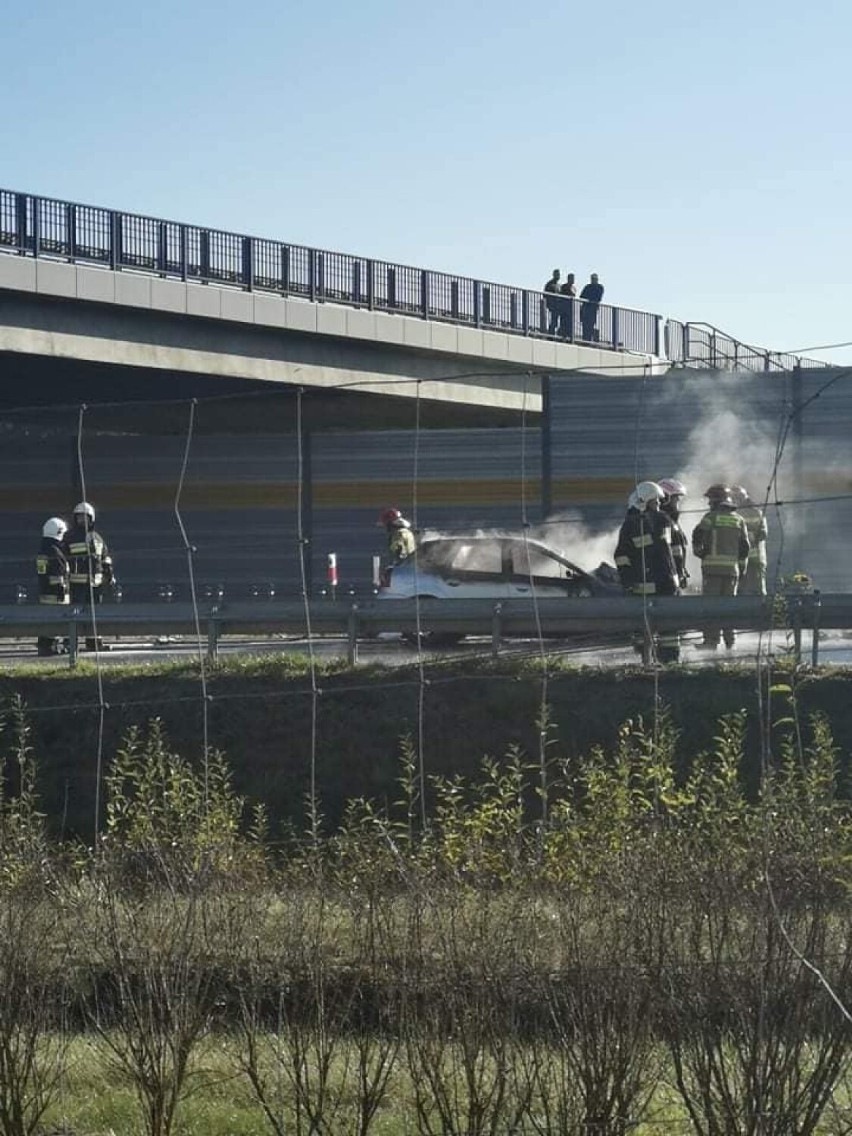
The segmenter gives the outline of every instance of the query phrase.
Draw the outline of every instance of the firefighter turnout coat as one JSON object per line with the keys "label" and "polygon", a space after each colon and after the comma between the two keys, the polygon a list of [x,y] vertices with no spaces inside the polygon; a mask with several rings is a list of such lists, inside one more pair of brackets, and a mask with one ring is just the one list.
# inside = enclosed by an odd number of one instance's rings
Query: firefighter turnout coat
{"label": "firefighter turnout coat", "polygon": [[701,519],[692,534],[693,553],[701,560],[703,577],[718,577],[736,582],[745,574],[750,548],[747,526],[741,515],[731,505],[720,505],[709,510]]}
{"label": "firefighter turnout coat", "polygon": [[43,604],[68,604],[70,599],[69,566],[65,552],[60,541],[50,537],[43,537],[36,559],[36,571],[38,583],[38,603]]}
{"label": "firefighter turnout coat", "polygon": [[643,513],[635,508],[630,508],[621,527],[615,552],[615,560],[622,586],[634,595],[675,595],[678,588],[678,576],[672,553],[671,537],[672,525],[670,518],[657,510],[648,510]]}
{"label": "firefighter turnout coat", "polygon": [[750,545],[747,568],[744,579],[740,583],[739,593],[744,594],[766,595],[766,576],[767,566],[766,543],[768,532],[767,523],[763,511],[755,505],[739,506],[738,511],[746,523]]}
{"label": "firefighter turnout coat", "polygon": [[90,585],[97,600],[104,584],[110,584],[113,579],[113,566],[112,559],[104,539],[95,529],[75,525],[66,532],[63,544],[69,566],[69,580],[73,597],[76,602],[87,602]]}

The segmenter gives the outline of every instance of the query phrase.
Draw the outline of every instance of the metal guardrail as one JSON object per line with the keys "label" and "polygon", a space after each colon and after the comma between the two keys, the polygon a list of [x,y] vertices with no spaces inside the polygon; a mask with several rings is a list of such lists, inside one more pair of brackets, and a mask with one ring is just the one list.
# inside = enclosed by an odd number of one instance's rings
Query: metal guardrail
{"label": "metal guardrail", "polygon": [[[820,367],[826,364],[747,345],[706,324],[680,322],[635,309],[599,304],[593,341],[584,341],[581,322],[582,300],[420,268],[61,200],[0,189],[0,251],[26,256],[50,258],[203,283],[268,292],[516,334],[581,343],[661,357],[688,366],[759,371],[789,369],[796,365]],[[547,302],[560,306],[560,336],[548,332],[553,320]]]}
{"label": "metal guardrail", "polygon": [[[35,257],[45,257],[198,282],[300,297],[316,302],[329,302],[521,335],[547,337],[550,320],[546,296],[542,292],[355,256],[87,205],[0,189],[0,251]],[[659,356],[663,349],[661,316],[602,303],[598,309],[594,342],[597,346]],[[567,342],[581,342],[581,301],[550,296],[571,315],[563,324]]]}
{"label": "metal guardrail", "polygon": [[[539,626],[546,637],[565,637],[574,634],[641,634],[648,637],[658,632],[699,628],[704,624],[755,631],[774,629],[790,632],[794,653],[801,656],[801,631],[852,627],[852,594],[811,592],[767,597],[657,597],[644,604],[632,597],[589,598],[576,601],[557,598],[494,601],[487,599],[425,599],[421,600],[311,601],[307,609],[313,634],[347,636],[350,661],[357,661],[357,640],[384,632],[431,632],[490,637],[495,651],[504,637],[538,638]],[[199,627],[211,659],[216,657],[219,640],[226,635],[306,634],[306,606],[300,601],[245,602],[199,605],[197,628],[195,608],[189,603],[100,605],[93,620],[90,608],[31,605],[0,605],[0,638],[57,637],[69,639],[69,663],[76,664],[78,639],[87,635],[130,637],[165,635],[196,636]],[[818,635],[814,633],[812,663],[817,663]]]}

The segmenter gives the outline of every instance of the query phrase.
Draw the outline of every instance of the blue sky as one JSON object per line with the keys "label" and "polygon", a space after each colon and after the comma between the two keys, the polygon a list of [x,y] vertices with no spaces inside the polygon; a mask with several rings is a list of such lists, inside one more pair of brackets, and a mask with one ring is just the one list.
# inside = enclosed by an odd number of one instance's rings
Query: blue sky
{"label": "blue sky", "polygon": [[[848,295],[852,162],[848,65],[852,6],[839,0],[743,0],[698,6],[688,0],[607,0],[606,4],[434,1],[430,5],[363,0],[359,4],[174,0],[129,6],[120,2],[35,0],[32,5],[7,5],[2,25],[0,184],[7,187],[539,288],[553,268],[601,276],[609,302],[716,325],[746,341],[782,350],[852,340]],[[819,357],[848,362],[852,347]]]}

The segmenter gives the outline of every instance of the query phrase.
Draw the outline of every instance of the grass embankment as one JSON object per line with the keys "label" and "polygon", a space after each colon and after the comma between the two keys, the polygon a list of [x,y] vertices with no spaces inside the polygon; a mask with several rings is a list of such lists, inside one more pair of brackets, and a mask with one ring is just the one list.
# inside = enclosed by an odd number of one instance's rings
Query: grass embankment
{"label": "grass embankment", "polygon": [[[419,714],[423,707],[423,762],[428,775],[474,775],[484,755],[500,758],[515,749],[538,761],[542,689],[539,660],[437,660],[427,663],[423,690],[417,668],[348,668],[340,664],[319,667],[317,696],[313,697],[306,659],[292,657],[227,659],[208,670],[207,725],[210,746],[227,754],[239,793],[266,804],[274,823],[291,820],[301,827],[310,779],[314,711],[316,715],[315,769],[321,810],[332,825],[339,821],[346,800],[363,796],[386,802],[395,799],[401,740],[407,736],[419,741]],[[128,728],[158,716],[177,750],[190,757],[202,753],[203,706],[197,664],[187,663],[107,669],[103,674],[103,715],[93,665],[86,661],[75,673],[60,665],[50,670],[25,668],[0,674],[0,701],[19,694],[28,707],[41,769],[42,796],[51,824],[64,833],[91,837],[101,722],[103,726],[102,760],[108,762]],[[767,674],[759,681],[752,668],[731,666],[697,671],[668,669],[657,679],[636,669],[616,672],[578,669],[558,662],[548,664],[549,758],[575,760],[596,745],[611,749],[624,720],[653,717],[656,695],[680,733],[678,760],[685,766],[712,743],[720,717],[744,708],[748,714],[744,776],[752,789],[757,783],[761,749],[761,724],[781,717],[783,708],[771,704]],[[798,710],[804,716],[819,710],[829,718],[844,764],[852,746],[852,673],[801,673],[795,681]]]}
{"label": "grass embankment", "polygon": [[762,765],[760,793],[747,793],[740,774],[745,758],[745,714],[716,722],[713,748],[689,762],[666,715],[644,728],[620,728],[614,748],[551,764],[546,801],[536,795],[540,771],[519,757],[481,764],[475,779],[437,778],[422,824],[418,756],[404,745],[391,810],[352,800],[333,836],[314,828],[271,851],[260,814],[248,819],[222,759],[196,765],[173,752],[159,724],[130,734],[104,772],[104,836],[94,850],[49,839],[37,803],[38,764],[20,711],[6,715],[7,748],[22,771],[20,794],[0,801],[0,1132],[20,1136],[69,1121],[78,1135],[113,1132],[366,1136],[504,1136],[508,1133],[584,1136],[727,1131],[782,1136],[848,1132],[850,1036],[845,1004],[852,995],[852,806],[838,796],[837,749],[824,717],[802,718],[792,685],[777,683],[774,752]]}

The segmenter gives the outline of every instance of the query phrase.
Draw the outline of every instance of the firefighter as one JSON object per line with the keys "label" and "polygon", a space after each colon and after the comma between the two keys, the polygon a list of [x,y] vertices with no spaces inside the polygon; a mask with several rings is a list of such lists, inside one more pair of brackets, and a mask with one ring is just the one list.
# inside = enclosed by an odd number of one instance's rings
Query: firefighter
{"label": "firefighter", "polygon": [[[36,559],[36,569],[38,584],[38,600],[39,604],[68,605],[70,600],[69,566],[62,542],[68,527],[62,518],[52,517],[43,524],[41,544]],[[63,640],[55,637],[39,636],[37,640],[37,655],[48,656],[62,654],[64,649]]]}
{"label": "firefighter", "polygon": [[400,563],[414,553],[416,545],[414,534],[410,523],[397,508],[387,508],[380,515],[378,523],[385,527],[388,543],[389,563],[393,566]]}
{"label": "firefighter", "polygon": [[[112,557],[103,536],[94,528],[95,510],[89,502],[81,501],[74,509],[72,526],[65,535],[63,545],[69,564],[70,595],[72,604],[79,605],[100,604],[103,600],[105,586],[113,585],[115,581]],[[85,641],[88,650],[105,649],[102,641],[89,636]]]}
{"label": "firefighter", "polygon": [[[660,505],[666,494],[656,482],[644,481],[638,484],[628,500],[628,509],[619,533],[615,554],[615,561],[622,585],[629,594],[641,596],[678,594],[678,576],[672,553],[672,524],[670,518],[660,511]],[[679,658],[679,638],[675,633],[660,637],[657,646],[657,656],[660,662],[677,662]],[[643,649],[637,643],[637,650]]]}
{"label": "firefighter", "polygon": [[660,504],[660,509],[671,521],[671,532],[672,554],[677,574],[679,588],[683,590],[688,586],[689,577],[686,562],[688,543],[686,535],[680,523],[680,515],[681,505],[687,491],[683,483],[675,478],[663,478],[658,482],[665,495]]}
{"label": "firefighter", "polygon": [[766,545],[768,530],[764,511],[757,506],[744,486],[736,485],[731,488],[731,497],[738,512],[746,523],[750,545],[747,570],[739,585],[738,594],[758,595],[765,596],[767,592],[766,584],[767,566]]}
{"label": "firefighter", "polygon": [[[702,593],[709,596],[735,596],[740,582],[745,575],[750,547],[746,523],[736,511],[729,486],[713,483],[705,493],[710,508],[692,532],[692,550],[702,563]],[[707,626],[704,630],[703,647],[715,650],[719,644],[721,631],[718,626]],[[734,646],[736,635],[735,629],[724,629],[724,643],[729,649]]]}

